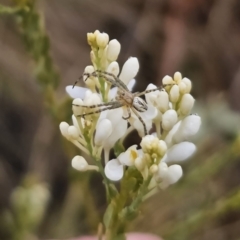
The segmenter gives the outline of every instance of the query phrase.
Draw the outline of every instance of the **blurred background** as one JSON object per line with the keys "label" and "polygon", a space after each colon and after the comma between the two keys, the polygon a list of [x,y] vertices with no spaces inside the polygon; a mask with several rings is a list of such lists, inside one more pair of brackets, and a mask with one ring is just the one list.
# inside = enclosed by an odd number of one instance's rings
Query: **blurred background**
{"label": "blurred background", "polygon": [[[73,84],[82,73],[86,65],[90,65],[89,50],[85,34],[98,30],[108,33],[111,39],[116,38],[122,45],[119,61],[121,66],[129,56],[139,57],[140,69],[134,91],[144,90],[149,83],[160,85],[163,77],[178,71],[193,81],[193,96],[197,99],[194,111],[202,117],[202,128],[195,141],[199,150],[192,159],[183,164],[184,176],[178,183],[165,191],[161,191],[143,204],[141,214],[129,227],[129,231],[150,232],[169,240],[203,239],[210,240],[240,239],[240,139],[239,135],[240,123],[240,0],[234,0],[114,0],[87,0],[41,0],[37,1],[27,0],[1,0],[0,11],[0,205],[0,240],[64,239],[87,234],[96,234],[97,227],[106,207],[105,193],[99,174],[79,173],[70,168],[70,160],[79,152],[60,135],[58,125],[62,120],[70,122],[71,112],[71,101],[65,93],[65,86]],[[139,143],[140,139],[134,134],[125,144]]]}

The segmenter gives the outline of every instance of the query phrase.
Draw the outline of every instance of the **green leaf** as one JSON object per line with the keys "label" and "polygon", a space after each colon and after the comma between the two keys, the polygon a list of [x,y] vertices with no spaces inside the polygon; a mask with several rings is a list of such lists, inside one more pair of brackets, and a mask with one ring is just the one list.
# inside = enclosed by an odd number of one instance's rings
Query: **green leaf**
{"label": "green leaf", "polygon": [[108,205],[108,206],[105,212],[103,219],[104,224],[106,228],[109,228],[113,218],[114,210],[114,206],[112,202]]}

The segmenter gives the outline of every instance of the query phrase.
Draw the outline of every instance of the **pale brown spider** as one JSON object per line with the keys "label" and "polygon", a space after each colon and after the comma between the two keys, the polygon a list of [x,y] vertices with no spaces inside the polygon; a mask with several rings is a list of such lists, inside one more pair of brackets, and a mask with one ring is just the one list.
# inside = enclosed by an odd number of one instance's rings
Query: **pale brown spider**
{"label": "pale brown spider", "polygon": [[[90,76],[101,78],[105,80],[108,83],[116,87],[118,87],[117,96],[116,96],[114,101],[112,101],[95,105],[75,105],[73,106],[88,108],[93,108],[104,107],[90,112],[78,115],[75,117],[84,117],[88,115],[95,114],[99,113],[103,111],[119,108],[124,106],[127,108],[128,116],[122,116],[123,120],[128,120],[131,116],[131,110],[138,118],[141,122],[143,126],[144,130],[144,134],[147,135],[147,130],[146,125],[142,118],[139,114],[138,112],[143,112],[147,111],[148,107],[146,103],[140,96],[157,90],[161,90],[168,85],[165,85],[160,88],[152,89],[144,91],[139,93],[139,92],[134,93],[130,92],[125,84],[117,77],[113,74],[104,71],[98,70],[97,70],[92,73],[84,73],[82,77],[86,76],[85,82]],[[76,82],[73,87],[75,86],[77,82]],[[171,85],[173,84],[168,84]]]}

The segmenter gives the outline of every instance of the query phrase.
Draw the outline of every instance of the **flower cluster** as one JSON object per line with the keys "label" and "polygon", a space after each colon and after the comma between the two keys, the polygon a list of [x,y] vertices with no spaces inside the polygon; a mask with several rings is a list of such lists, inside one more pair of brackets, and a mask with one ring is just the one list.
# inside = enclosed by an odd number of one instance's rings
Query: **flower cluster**
{"label": "flower cluster", "polygon": [[[127,109],[125,105],[117,108],[109,107],[109,102],[116,100],[119,92],[115,84],[107,81],[103,78],[91,74],[98,70],[111,74],[117,77],[114,81],[119,81],[127,86],[128,90],[131,91],[135,83],[135,77],[139,69],[139,64],[137,58],[132,57],[127,60],[123,66],[121,72],[117,60],[121,48],[120,44],[116,39],[109,41],[109,36],[105,33],[96,32],[88,34],[88,42],[92,49],[90,55],[92,65],[87,66],[84,72],[90,74],[88,78],[84,77],[87,88],[67,86],[66,91],[73,99],[73,114],[72,118],[73,126],[63,121],[60,125],[60,129],[63,136],[73,143],[83,152],[91,156],[94,160],[96,165],[89,165],[83,156],[75,156],[72,161],[72,166],[79,171],[96,170],[112,181],[118,181],[122,179],[127,169],[133,169],[139,172],[143,182],[148,181],[148,190],[150,191],[159,187],[165,188],[179,180],[182,175],[182,167],[176,163],[186,160],[196,151],[196,147],[191,141],[192,136],[198,132],[201,124],[201,119],[199,116],[190,114],[194,104],[194,99],[190,93],[192,86],[190,79],[183,78],[180,73],[176,72],[173,77],[165,76],[162,81],[163,85],[162,89],[152,84],[147,85],[145,96],[147,110],[137,113],[131,110],[128,120],[124,119],[127,114]],[[139,147],[134,145],[125,150],[122,143],[132,130],[137,130],[139,135],[142,139]],[[109,156],[110,150],[114,148],[117,158],[109,160]],[[145,135],[144,128],[142,121],[144,122],[148,135]],[[150,129],[156,129],[156,132],[149,134]],[[104,165],[101,161],[102,152],[104,155]]]}

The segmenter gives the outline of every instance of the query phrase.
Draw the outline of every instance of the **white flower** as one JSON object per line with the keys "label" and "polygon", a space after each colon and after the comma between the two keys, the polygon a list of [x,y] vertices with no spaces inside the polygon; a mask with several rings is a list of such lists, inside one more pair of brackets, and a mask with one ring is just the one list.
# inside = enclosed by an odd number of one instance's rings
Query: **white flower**
{"label": "white flower", "polygon": [[166,155],[165,162],[178,162],[183,161],[187,159],[193,155],[196,150],[196,145],[190,142],[182,142],[177,144],[176,144],[169,148]]}
{"label": "white flower", "polygon": [[94,137],[95,143],[98,146],[104,145],[105,140],[107,140],[110,135],[111,134],[113,129],[112,128],[112,124],[110,120],[108,119],[101,119],[98,123],[96,128],[95,139]]}
{"label": "white flower", "polygon": [[167,188],[170,185],[175,183],[181,178],[183,173],[182,170],[181,166],[176,164],[169,167],[167,165],[165,162],[161,162],[158,166],[158,172],[155,176],[155,177],[158,182],[161,181],[160,186],[163,189]]}
{"label": "white flower", "polygon": [[187,141],[198,132],[201,124],[201,119],[199,116],[195,115],[190,115],[183,119],[176,132],[174,133],[172,138],[174,143],[179,143],[183,141]]}
{"label": "white flower", "polygon": [[134,146],[129,147],[126,151],[120,154],[117,159],[114,159],[107,162],[105,166],[105,173],[108,178],[113,181],[117,181],[121,179],[123,176],[123,172],[124,166],[128,166],[130,167],[135,165],[141,173],[145,165],[142,158],[142,152],[138,150],[137,149],[137,145],[132,145]]}
{"label": "white flower", "polygon": [[127,128],[127,121],[122,118],[123,114],[123,109],[121,108],[116,108],[118,109],[109,110],[106,115],[106,119],[107,119],[111,122],[112,130],[111,134],[109,135],[107,139],[105,139],[104,144],[103,143],[104,148],[109,150],[115,145],[116,141],[120,139],[121,137],[125,135]]}
{"label": "white flower", "polygon": [[105,166],[105,167],[104,171],[107,178],[113,181],[118,181],[122,179],[124,172],[123,165],[116,159],[112,159],[114,160],[110,160]]}
{"label": "white flower", "polygon": [[118,157],[119,162],[123,165],[129,166],[133,166],[137,157],[138,157],[137,145],[132,145],[134,146],[129,147],[125,152],[121,153]]}

